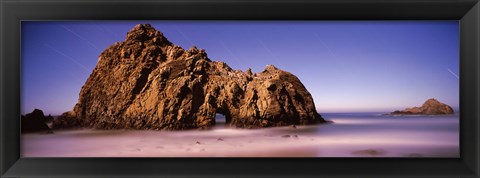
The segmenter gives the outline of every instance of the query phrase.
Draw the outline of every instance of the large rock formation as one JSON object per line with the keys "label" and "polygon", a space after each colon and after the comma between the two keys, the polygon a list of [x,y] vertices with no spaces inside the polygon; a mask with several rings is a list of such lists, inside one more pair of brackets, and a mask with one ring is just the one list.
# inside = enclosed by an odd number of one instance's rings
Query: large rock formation
{"label": "large rock formation", "polygon": [[424,102],[424,103],[421,107],[417,107],[407,108],[405,110],[399,111],[398,110],[390,113],[390,115],[436,115],[453,114],[454,110],[449,106],[445,104],[440,102],[437,100],[433,98],[431,98]]}
{"label": "large rock formation", "polygon": [[178,129],[207,128],[215,124],[215,113],[226,115],[226,122],[233,126],[243,128],[253,128],[277,126],[312,124],[326,122],[316,111],[312,97],[297,77],[288,72],[280,70],[272,65],[267,66],[263,72],[253,74],[249,68],[245,73],[239,70],[232,70],[225,62],[214,62],[209,59],[206,52],[195,47],[185,50],[173,44],[165,38],[161,32],[147,24],[136,26],[127,33],[126,41],[117,43],[107,49],[100,55],[97,65],[84,85],[81,90],[78,102],[72,111],[65,113],[54,122],[54,127],[63,127],[78,126],[103,129],[132,128],[137,129]]}
{"label": "large rock formation", "polygon": [[34,111],[25,115],[25,116],[21,115],[21,131],[22,133],[35,132],[43,132],[52,133],[51,129],[50,129],[46,123],[52,121],[53,117],[49,115],[50,116],[45,116],[42,110],[36,109],[34,109]]}

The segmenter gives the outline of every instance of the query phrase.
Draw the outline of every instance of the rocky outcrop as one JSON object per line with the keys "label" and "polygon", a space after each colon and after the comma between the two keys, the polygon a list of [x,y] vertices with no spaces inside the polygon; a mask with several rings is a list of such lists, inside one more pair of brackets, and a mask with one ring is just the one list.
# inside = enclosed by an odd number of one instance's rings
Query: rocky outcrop
{"label": "rocky outcrop", "polygon": [[390,115],[436,115],[453,114],[454,110],[449,106],[445,104],[440,102],[437,100],[433,98],[431,98],[424,102],[424,104],[420,107],[406,108],[405,110],[399,111],[398,110],[390,113]]}
{"label": "rocky outcrop", "polygon": [[46,117],[43,112],[43,111],[38,109],[34,109],[33,113],[29,113],[24,116],[22,114],[21,119],[21,131],[22,133],[33,132],[43,132],[52,133],[51,129],[50,129],[46,123],[52,121],[53,117],[49,115],[49,116]]}
{"label": "rocky outcrop", "polygon": [[316,111],[312,97],[297,77],[290,73],[279,69],[272,65],[267,66],[261,73],[252,73],[250,69],[245,72],[231,69],[226,63],[211,61],[204,50],[193,47],[187,50],[173,44],[165,38],[161,32],[147,24],[135,26],[128,34],[125,41],[116,43],[101,53],[97,65],[84,85],[81,90],[78,102],[72,111],[63,114],[53,124],[55,128],[77,126],[104,129],[132,128],[137,129],[159,129],[176,130],[198,128],[207,128],[215,124],[215,114],[219,113],[225,115],[227,123],[234,127],[245,128],[254,128],[278,126],[312,124],[326,122]]}

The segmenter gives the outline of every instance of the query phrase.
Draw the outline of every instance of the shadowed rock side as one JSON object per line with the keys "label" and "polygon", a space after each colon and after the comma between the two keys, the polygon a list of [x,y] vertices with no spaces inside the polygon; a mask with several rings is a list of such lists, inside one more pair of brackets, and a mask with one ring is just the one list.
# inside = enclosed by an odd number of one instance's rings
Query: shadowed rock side
{"label": "shadowed rock side", "polygon": [[126,40],[111,46],[100,55],[97,65],[84,85],[81,90],[78,102],[72,111],[65,113],[54,122],[53,126],[57,128],[77,126],[104,129],[132,128],[137,129],[160,129],[175,130],[197,128],[207,128],[215,124],[215,113],[225,114],[227,123],[233,126],[243,128],[256,128],[296,124],[301,125],[326,122],[316,111],[312,97],[297,77],[288,72],[283,71],[271,65],[267,66],[263,72],[253,74],[250,69],[245,72],[238,70],[233,70],[224,62],[212,62],[207,56],[206,52],[195,47],[185,50],[173,44],[165,38],[161,32],[147,24],[135,26],[127,35]]}
{"label": "shadowed rock side", "polygon": [[40,132],[53,133],[46,123],[50,122],[54,119],[51,115],[45,116],[42,110],[36,109],[34,109],[34,111],[25,115],[25,116],[21,115],[21,131],[22,133],[35,132]]}
{"label": "shadowed rock side", "polygon": [[433,98],[431,98],[424,102],[424,104],[420,107],[407,108],[404,110],[391,112],[390,115],[439,115],[450,114],[454,114],[454,110],[449,106],[445,104],[440,102],[437,100]]}

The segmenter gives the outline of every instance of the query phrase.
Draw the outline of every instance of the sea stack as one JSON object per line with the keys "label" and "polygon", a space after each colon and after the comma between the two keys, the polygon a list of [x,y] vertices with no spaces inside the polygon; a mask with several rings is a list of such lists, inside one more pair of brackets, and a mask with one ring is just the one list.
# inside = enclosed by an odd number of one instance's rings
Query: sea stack
{"label": "sea stack", "polygon": [[35,110],[30,113],[26,114],[25,116],[21,115],[21,131],[22,133],[35,132],[40,132],[53,133],[49,127],[48,127],[47,123],[53,121],[53,117],[51,115],[45,116],[42,110],[38,109],[33,109]]}
{"label": "sea stack", "polygon": [[225,115],[227,123],[233,127],[244,128],[253,128],[324,123],[325,121],[317,112],[311,95],[297,77],[270,64],[261,73],[252,73],[251,70],[243,71],[231,69],[226,63],[213,61],[207,57],[207,53],[202,49],[194,47],[187,50],[173,44],[161,33],[148,24],[139,24],[128,32],[125,41],[116,43],[101,53],[97,65],[81,89],[78,102],[72,110],[63,114],[53,123],[54,128],[75,127],[82,127],[102,129],[116,129],[127,128],[134,129],[177,130],[200,128],[209,128],[215,124],[215,114],[219,113]]}
{"label": "sea stack", "polygon": [[407,108],[403,110],[399,111],[398,110],[390,113],[390,115],[440,115],[453,114],[454,110],[449,106],[445,104],[440,102],[437,100],[433,98],[431,98],[424,102],[424,103],[421,107],[417,107]]}

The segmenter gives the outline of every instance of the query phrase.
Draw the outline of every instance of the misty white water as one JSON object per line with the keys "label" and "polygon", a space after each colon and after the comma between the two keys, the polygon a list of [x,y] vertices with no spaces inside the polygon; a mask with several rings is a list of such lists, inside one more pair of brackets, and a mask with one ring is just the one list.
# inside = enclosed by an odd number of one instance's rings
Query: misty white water
{"label": "misty white water", "polygon": [[22,156],[27,157],[459,157],[459,114],[444,116],[383,116],[379,113],[346,113],[344,114],[322,114],[323,117],[334,122],[333,124],[327,124],[310,126],[284,127],[257,129],[236,129],[227,127],[220,122],[210,130],[166,131],[122,130],[93,130],[89,129],[56,131],[52,134],[44,134],[36,133],[22,134]]}

